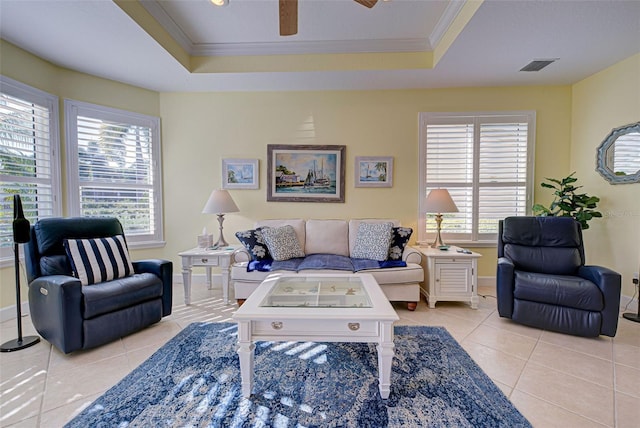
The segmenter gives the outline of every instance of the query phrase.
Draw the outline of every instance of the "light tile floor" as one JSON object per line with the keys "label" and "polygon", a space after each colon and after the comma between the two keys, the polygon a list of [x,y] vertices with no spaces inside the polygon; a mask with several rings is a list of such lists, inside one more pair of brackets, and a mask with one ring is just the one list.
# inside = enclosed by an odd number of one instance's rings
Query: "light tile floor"
{"label": "light tile floor", "polygon": [[[402,304],[394,304],[401,319],[397,324],[443,326],[447,329],[535,427],[640,427],[640,325],[621,318],[616,338],[581,338],[528,328],[498,317],[493,288],[483,288],[479,310],[473,310],[463,303],[439,302],[435,309],[430,309],[422,301],[415,312],[408,312]],[[174,303],[173,314],[147,329],[97,349],[64,355],[44,341],[31,348],[15,352],[0,354],[0,427],[60,427],[142,362],[185,326],[194,321],[229,321],[236,305],[223,305],[220,289],[207,290],[205,285],[193,285],[192,305],[184,306],[182,285],[174,285]],[[0,344],[16,337],[16,322],[12,320],[0,324]],[[28,316],[23,318],[23,335],[36,334]]]}

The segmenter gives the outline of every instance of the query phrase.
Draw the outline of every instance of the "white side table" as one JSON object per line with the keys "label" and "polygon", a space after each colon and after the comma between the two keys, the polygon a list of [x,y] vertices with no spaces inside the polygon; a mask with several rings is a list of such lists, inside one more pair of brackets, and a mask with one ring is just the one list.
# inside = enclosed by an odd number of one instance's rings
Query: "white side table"
{"label": "white side table", "polygon": [[179,253],[182,261],[182,270],[185,300],[186,305],[191,304],[191,280],[192,266],[204,266],[206,269],[206,280],[209,289],[212,288],[211,267],[221,267],[223,297],[224,303],[229,303],[228,297],[229,291],[231,257],[234,251],[241,247],[235,246],[229,246],[216,250],[201,248],[195,248]]}
{"label": "white side table", "polygon": [[469,302],[472,309],[477,309],[479,301],[477,293],[477,261],[482,255],[474,252],[464,253],[458,252],[459,247],[452,246],[447,250],[441,250],[437,248],[425,247],[414,247],[426,256],[427,266],[427,272],[424,285],[421,289],[427,300],[430,308],[435,308],[436,301],[458,301]]}

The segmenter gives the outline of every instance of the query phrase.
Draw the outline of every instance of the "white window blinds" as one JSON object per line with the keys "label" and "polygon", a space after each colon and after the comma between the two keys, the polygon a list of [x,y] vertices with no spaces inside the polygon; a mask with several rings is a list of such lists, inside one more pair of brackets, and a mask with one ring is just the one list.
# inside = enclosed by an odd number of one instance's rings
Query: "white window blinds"
{"label": "white window blinds", "polygon": [[60,191],[57,151],[58,143],[58,120],[57,97],[32,88],[0,75],[1,88],[0,93],[0,259],[11,258],[13,207],[13,194],[20,194],[25,214],[32,223],[41,218],[60,214],[59,204],[56,198]]}
{"label": "white window blinds", "polygon": [[458,208],[459,213],[443,213],[442,232],[446,240],[464,242],[495,241],[499,220],[512,215],[525,215],[530,205],[533,137],[535,113],[525,113],[515,114],[444,114],[424,113],[420,114],[421,176],[419,240],[427,242],[436,232],[434,213],[427,213],[423,206],[427,194],[434,188],[447,188]]}
{"label": "white window blinds", "polygon": [[612,165],[613,172],[617,175],[632,175],[640,171],[640,133],[634,132],[617,137],[614,150],[608,150],[607,153],[612,159],[607,165]]}
{"label": "white window blinds", "polygon": [[73,188],[68,192],[78,198],[70,198],[72,212],[82,216],[116,216],[123,224],[129,242],[148,242],[161,240],[160,205],[159,119],[155,118],[67,100],[65,104],[69,130],[69,151],[74,153],[69,172],[74,171]]}

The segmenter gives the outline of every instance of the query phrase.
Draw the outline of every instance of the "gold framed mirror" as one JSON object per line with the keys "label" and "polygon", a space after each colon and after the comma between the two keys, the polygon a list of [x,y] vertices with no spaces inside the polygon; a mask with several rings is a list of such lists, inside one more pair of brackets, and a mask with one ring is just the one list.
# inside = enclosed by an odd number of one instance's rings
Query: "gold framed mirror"
{"label": "gold framed mirror", "polygon": [[596,169],[610,184],[621,184],[636,183],[640,182],[640,122],[636,122],[631,124],[616,128],[611,131],[600,145],[597,151],[597,163]]}

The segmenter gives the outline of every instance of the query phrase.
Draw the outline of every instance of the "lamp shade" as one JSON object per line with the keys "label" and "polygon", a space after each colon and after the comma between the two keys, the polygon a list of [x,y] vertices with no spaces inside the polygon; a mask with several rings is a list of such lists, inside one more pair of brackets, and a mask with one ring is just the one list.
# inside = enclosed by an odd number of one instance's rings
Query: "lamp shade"
{"label": "lamp shade", "polygon": [[203,209],[202,213],[209,214],[222,214],[227,213],[238,212],[239,210],[237,206],[230,195],[227,190],[217,189],[212,192]]}
{"label": "lamp shade", "polygon": [[425,204],[426,212],[431,213],[444,213],[457,212],[459,211],[457,207],[451,197],[447,189],[432,189],[426,199]]}

